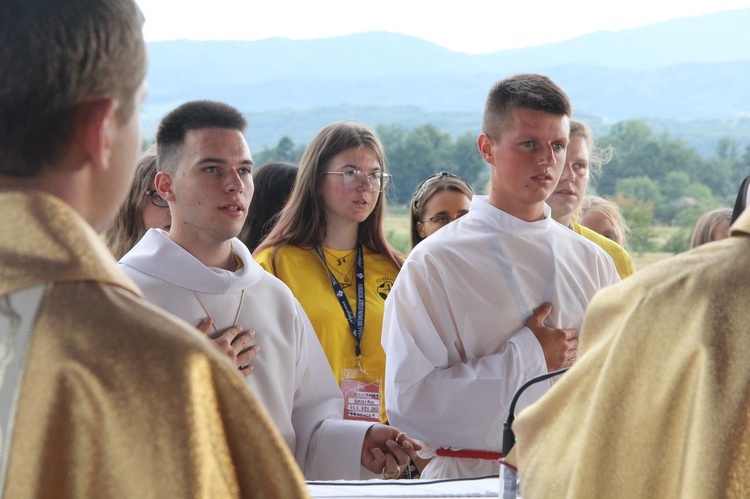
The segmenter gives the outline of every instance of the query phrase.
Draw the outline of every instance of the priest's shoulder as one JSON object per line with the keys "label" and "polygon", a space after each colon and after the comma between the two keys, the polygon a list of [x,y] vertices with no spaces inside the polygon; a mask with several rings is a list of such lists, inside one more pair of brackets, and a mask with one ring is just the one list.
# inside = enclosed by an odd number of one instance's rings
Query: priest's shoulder
{"label": "priest's shoulder", "polygon": [[204,351],[205,345],[197,329],[197,325],[192,325],[182,319],[167,312],[142,298],[115,286],[101,285],[102,297],[101,303],[97,306],[99,314],[106,315],[109,327],[108,334],[121,335],[121,340],[130,344],[147,342],[151,348],[163,355],[169,352],[179,352],[190,346]]}

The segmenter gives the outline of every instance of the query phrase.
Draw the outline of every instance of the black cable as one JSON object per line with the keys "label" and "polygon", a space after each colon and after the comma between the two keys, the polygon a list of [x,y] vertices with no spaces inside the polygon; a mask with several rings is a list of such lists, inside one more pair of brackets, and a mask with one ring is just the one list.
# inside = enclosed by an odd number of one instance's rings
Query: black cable
{"label": "black cable", "polygon": [[530,386],[537,383],[562,374],[570,368],[568,367],[541,375],[530,379],[523,384],[515,393],[511,403],[508,416],[504,424],[502,451],[502,456],[504,457],[508,455],[515,443],[515,436],[512,430],[512,424],[515,418],[515,408],[521,394]]}

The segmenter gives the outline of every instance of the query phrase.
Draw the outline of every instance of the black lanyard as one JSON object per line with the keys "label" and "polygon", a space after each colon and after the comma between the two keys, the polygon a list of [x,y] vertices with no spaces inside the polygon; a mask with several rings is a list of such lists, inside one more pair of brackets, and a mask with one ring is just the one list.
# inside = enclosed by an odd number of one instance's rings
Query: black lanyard
{"label": "black lanyard", "polygon": [[338,299],[356,342],[356,346],[355,351],[357,358],[361,357],[361,341],[363,334],[365,308],[364,289],[364,265],[362,247],[360,241],[357,244],[357,255],[355,267],[356,298],[357,300],[356,304],[357,312],[356,319],[343,289],[338,281],[329,268],[323,252],[321,246],[316,246],[315,249],[325,266],[328,272],[332,287],[336,296]]}

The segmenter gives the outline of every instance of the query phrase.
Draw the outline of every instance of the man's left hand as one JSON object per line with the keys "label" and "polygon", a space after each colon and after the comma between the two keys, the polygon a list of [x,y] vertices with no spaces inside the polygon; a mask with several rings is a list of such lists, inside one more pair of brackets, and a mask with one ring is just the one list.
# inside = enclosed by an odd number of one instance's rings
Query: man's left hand
{"label": "man's left hand", "polygon": [[368,429],[363,442],[361,458],[362,466],[377,474],[382,474],[384,479],[397,479],[408,466],[411,460],[417,456],[417,452],[422,446],[395,427],[379,424],[374,424]]}

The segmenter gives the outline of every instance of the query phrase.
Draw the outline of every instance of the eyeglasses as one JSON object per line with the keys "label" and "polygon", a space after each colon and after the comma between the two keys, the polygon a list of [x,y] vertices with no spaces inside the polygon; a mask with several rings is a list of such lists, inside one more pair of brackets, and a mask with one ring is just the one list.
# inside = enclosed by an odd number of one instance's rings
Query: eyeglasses
{"label": "eyeglasses", "polygon": [[151,197],[151,203],[156,206],[165,208],[169,206],[167,201],[159,195],[156,190],[149,190],[143,195]]}
{"label": "eyeglasses", "polygon": [[359,170],[348,170],[341,172],[323,172],[326,174],[336,174],[342,176],[345,188],[352,190],[364,188],[366,180],[373,191],[383,192],[387,186],[392,176],[391,174],[380,171],[367,174]]}
{"label": "eyeglasses", "polygon": [[430,222],[440,226],[444,226],[460,218],[467,213],[462,213],[455,217],[444,214],[439,214],[420,221],[422,222]]}

